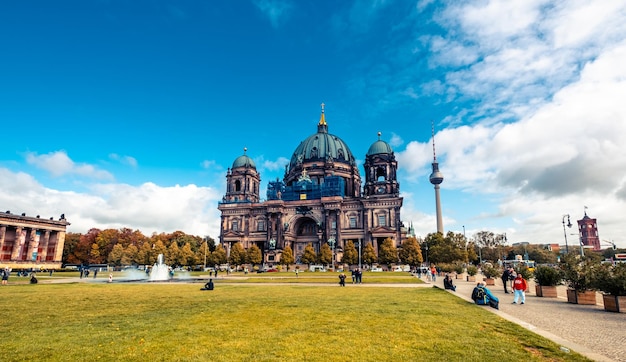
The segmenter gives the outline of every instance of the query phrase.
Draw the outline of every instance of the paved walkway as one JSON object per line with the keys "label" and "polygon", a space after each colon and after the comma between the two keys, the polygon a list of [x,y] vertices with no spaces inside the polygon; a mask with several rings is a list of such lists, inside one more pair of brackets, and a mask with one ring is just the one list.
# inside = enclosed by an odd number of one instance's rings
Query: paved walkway
{"label": "paved walkway", "polygon": [[[513,304],[513,293],[505,294],[501,280],[497,279],[495,286],[487,286],[500,300],[499,310],[487,307],[487,309],[504,318],[520,325],[559,344],[563,347],[577,352],[596,361],[626,361],[626,313],[619,313],[605,312],[603,306],[602,297],[598,292],[596,305],[580,305],[567,303],[565,286],[558,286],[558,298],[544,298],[536,296],[534,282],[529,281],[530,292],[526,292],[526,301],[525,305]],[[468,282],[463,279],[455,279],[454,283],[457,287],[456,292],[448,291],[472,303],[471,293],[477,282]],[[436,282],[427,282],[443,289],[443,277],[438,277]]]}

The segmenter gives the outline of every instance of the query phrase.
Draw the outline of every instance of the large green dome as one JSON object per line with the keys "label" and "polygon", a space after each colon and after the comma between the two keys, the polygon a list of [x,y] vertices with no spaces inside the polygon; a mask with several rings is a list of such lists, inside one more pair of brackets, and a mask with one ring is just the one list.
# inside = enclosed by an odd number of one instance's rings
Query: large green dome
{"label": "large green dome", "polygon": [[318,123],[318,132],[308,137],[300,143],[292,155],[289,166],[290,169],[294,169],[300,164],[310,162],[318,162],[322,164],[327,161],[331,160],[336,163],[343,163],[352,166],[356,166],[356,161],[352,153],[346,143],[340,138],[332,134],[328,133],[325,121]]}

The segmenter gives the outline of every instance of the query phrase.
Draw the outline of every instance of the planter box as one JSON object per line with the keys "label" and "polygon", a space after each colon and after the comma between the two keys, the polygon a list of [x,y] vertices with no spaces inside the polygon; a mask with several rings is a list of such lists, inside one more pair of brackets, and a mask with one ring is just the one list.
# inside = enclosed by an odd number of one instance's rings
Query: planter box
{"label": "planter box", "polygon": [[606,311],[622,313],[626,313],[626,296],[603,295],[604,308]]}
{"label": "planter box", "polygon": [[576,290],[571,289],[567,289],[567,297],[568,303],[578,304],[585,305],[596,305],[596,292],[594,291],[577,292]]}
{"label": "planter box", "polygon": [[535,285],[536,293],[537,297],[557,298],[557,287],[555,286],[547,286]]}
{"label": "planter box", "polygon": [[476,277],[474,276],[469,276],[469,274],[467,277],[467,281],[470,282],[474,282],[476,281]]}
{"label": "planter box", "polygon": [[495,279],[493,278],[485,278],[485,281],[486,285],[495,285]]}

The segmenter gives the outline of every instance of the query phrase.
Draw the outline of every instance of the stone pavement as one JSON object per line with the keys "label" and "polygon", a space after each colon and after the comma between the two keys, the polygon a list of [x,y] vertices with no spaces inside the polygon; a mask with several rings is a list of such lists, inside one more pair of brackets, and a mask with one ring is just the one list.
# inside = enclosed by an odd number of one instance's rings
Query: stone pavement
{"label": "stone pavement", "polygon": [[[578,352],[595,361],[626,361],[626,313],[614,313],[604,311],[601,294],[597,293],[597,305],[580,305],[567,303],[565,286],[558,286],[558,298],[545,298],[536,296],[534,282],[529,280],[529,287],[530,291],[526,293],[526,301],[524,305],[512,304],[513,295],[509,287],[510,294],[505,294],[501,280],[496,278],[496,286],[487,286],[500,301],[499,310],[485,307],[492,312],[551,340],[565,348]],[[457,287],[456,292],[448,291],[472,303],[471,293],[477,282],[468,282],[464,279],[454,279],[454,283]],[[443,289],[443,277],[438,277],[436,282],[424,281]],[[479,274],[476,280],[481,280]]]}

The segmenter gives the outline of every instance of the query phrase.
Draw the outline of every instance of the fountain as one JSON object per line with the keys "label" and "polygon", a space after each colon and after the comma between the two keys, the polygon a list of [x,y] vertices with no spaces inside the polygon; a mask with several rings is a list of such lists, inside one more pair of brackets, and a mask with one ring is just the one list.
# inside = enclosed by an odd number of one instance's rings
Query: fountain
{"label": "fountain", "polygon": [[169,280],[169,267],[164,262],[164,258],[163,254],[159,254],[157,259],[157,263],[154,264],[150,272],[150,281],[164,281]]}

